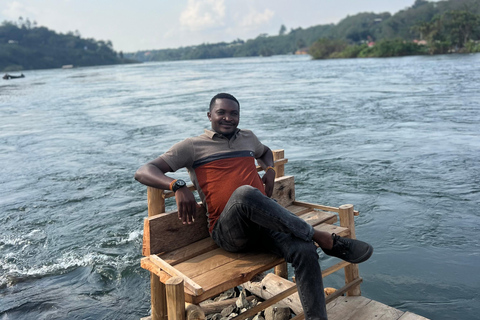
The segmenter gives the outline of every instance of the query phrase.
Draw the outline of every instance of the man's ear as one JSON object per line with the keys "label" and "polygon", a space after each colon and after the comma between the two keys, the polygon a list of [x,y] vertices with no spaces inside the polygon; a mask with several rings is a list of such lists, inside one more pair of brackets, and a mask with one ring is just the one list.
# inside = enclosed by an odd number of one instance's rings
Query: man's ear
{"label": "man's ear", "polygon": [[211,121],[211,113],[209,112],[207,112],[207,116],[210,121]]}

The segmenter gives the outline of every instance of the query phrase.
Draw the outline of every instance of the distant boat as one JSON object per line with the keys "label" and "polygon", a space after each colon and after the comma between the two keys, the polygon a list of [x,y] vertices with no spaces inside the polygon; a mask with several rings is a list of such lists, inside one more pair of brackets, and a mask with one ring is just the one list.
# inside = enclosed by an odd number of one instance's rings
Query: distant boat
{"label": "distant boat", "polygon": [[23,78],[25,77],[23,73],[22,72],[19,76],[11,75],[7,73],[7,75],[6,73],[3,77],[4,80],[14,79]]}

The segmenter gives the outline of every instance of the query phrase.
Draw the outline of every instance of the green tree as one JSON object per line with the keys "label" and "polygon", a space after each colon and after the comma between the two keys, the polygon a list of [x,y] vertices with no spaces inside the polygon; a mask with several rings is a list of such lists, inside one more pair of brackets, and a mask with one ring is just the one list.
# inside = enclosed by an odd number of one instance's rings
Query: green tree
{"label": "green tree", "polygon": [[384,57],[403,56],[425,54],[425,48],[414,43],[410,41],[406,41],[400,38],[392,40],[382,40],[378,42],[372,47],[366,48],[359,53],[358,57]]}
{"label": "green tree", "polygon": [[62,65],[72,64],[75,66],[85,66],[102,65],[122,63],[127,61],[117,57],[117,53],[113,49],[113,44],[109,41],[97,41],[93,39],[81,39],[78,33],[59,34],[44,27],[37,27],[27,19],[21,18],[18,23],[7,22],[3,22],[0,28],[0,70],[7,71],[35,69],[56,68],[62,67]]}
{"label": "green tree", "polygon": [[347,46],[347,44],[344,40],[334,39],[322,38],[317,41],[310,47],[309,52],[311,56],[315,59],[325,59],[330,58],[336,54],[338,54],[344,50]]}
{"label": "green tree", "polygon": [[416,0],[414,4],[412,6],[413,9],[417,8],[424,5],[428,4],[428,1],[424,0]]}
{"label": "green tree", "polygon": [[469,11],[448,11],[443,16],[445,31],[448,35],[448,37],[452,44],[456,45],[459,48],[463,48],[475,33],[478,35],[478,30],[480,26],[480,15],[473,13]]}
{"label": "green tree", "polygon": [[[422,39],[426,40],[430,49],[430,54],[445,53],[451,50],[462,50],[470,40],[478,40],[480,33],[480,15],[466,10],[449,10],[440,15],[436,15],[434,18],[427,22],[422,22],[412,27],[412,30],[419,33]],[[470,49],[466,48],[468,52]]]}
{"label": "green tree", "polygon": [[443,31],[443,21],[441,17],[437,15],[431,21],[425,22],[421,22],[411,28],[413,31],[417,31],[420,35],[420,38],[430,43],[437,40],[441,40]]}

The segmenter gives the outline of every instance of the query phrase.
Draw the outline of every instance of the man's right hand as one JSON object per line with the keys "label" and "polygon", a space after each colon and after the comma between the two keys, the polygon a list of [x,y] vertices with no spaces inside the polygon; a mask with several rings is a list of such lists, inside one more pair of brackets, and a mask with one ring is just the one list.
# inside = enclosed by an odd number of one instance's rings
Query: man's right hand
{"label": "man's right hand", "polygon": [[[168,190],[173,179],[165,176],[165,173],[173,171],[169,165],[160,157],[139,168],[135,174],[135,179],[141,183],[159,189]],[[196,208],[201,206],[197,204],[197,203],[193,194],[187,187],[182,187],[175,192],[179,220],[182,220],[183,224],[191,224],[194,220],[196,213]]]}
{"label": "man's right hand", "polygon": [[177,205],[179,219],[182,220],[182,224],[192,224],[196,215],[196,210],[199,206],[195,199],[193,193],[186,187],[182,187],[175,192],[175,196]]}

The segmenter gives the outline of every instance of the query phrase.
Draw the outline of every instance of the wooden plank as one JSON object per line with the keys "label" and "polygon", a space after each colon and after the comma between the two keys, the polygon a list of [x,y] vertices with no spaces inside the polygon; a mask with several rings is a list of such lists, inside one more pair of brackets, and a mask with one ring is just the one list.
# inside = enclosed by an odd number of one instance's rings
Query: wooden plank
{"label": "wooden plank", "polygon": [[[141,267],[146,270],[156,275],[163,284],[172,277],[164,271],[157,265],[151,261],[150,257],[143,257],[141,260]],[[191,289],[185,288],[185,294],[191,296],[195,295],[193,294],[195,293],[190,290]]]}
{"label": "wooden plank", "polygon": [[296,205],[312,208],[318,209],[326,211],[334,212],[338,213],[339,209],[336,207],[327,206],[323,205],[315,204],[307,202],[301,201],[296,200],[293,204]]}
{"label": "wooden plank", "polygon": [[168,313],[168,319],[175,320],[185,320],[185,309],[184,286],[184,280],[180,277],[173,277],[166,282],[167,307]]}
{"label": "wooden plank", "polygon": [[167,310],[166,291],[165,284],[161,282],[158,276],[154,273],[150,273],[151,297],[151,312],[153,320],[167,320]]}
{"label": "wooden plank", "polygon": [[[356,237],[355,231],[354,212],[354,208],[352,204],[346,204],[339,207],[339,211],[340,225],[349,229],[350,231],[350,238],[355,239]],[[359,277],[359,269],[357,264],[353,264],[348,266],[344,269],[345,273],[345,282],[348,283]],[[347,296],[361,296],[361,291],[360,287],[356,287],[352,290],[348,291]]]}
{"label": "wooden plank", "polygon": [[278,149],[280,150],[274,150],[272,151],[273,155],[274,165],[274,169],[276,173],[276,178],[281,177],[285,175],[285,167],[283,163],[280,163],[277,161],[284,158],[284,150],[282,149]]}
{"label": "wooden plank", "polygon": [[287,279],[288,279],[288,266],[287,262],[284,262],[274,267],[274,274],[282,278]]}
{"label": "wooden plank", "polygon": [[[293,204],[295,205],[313,208],[322,210],[334,212],[338,213],[340,208],[328,206],[310,203],[302,201],[297,201],[296,199]],[[358,217],[359,213],[358,211],[354,211],[354,215]]]}
{"label": "wooden plank", "polygon": [[[338,271],[343,268],[344,268],[349,265],[350,265],[350,263],[342,260],[342,261],[324,270],[322,270],[322,278],[324,278],[333,273]],[[292,279],[293,282],[295,282],[295,276],[293,276]]]}
{"label": "wooden plank", "polygon": [[285,207],[286,209],[298,216],[308,212],[312,212],[312,208],[303,206],[295,205],[292,204]]}
{"label": "wooden plank", "polygon": [[355,297],[340,297],[330,302],[327,306],[327,314],[329,320],[354,320],[356,313],[360,310],[372,300],[361,296],[357,296]]}
{"label": "wooden plank", "polygon": [[346,284],[346,285],[332,293],[326,297],[326,301],[327,305],[329,303],[338,297],[342,295],[346,292],[352,290],[352,288],[358,287],[362,282],[363,280],[362,278],[358,278],[354,280]]}
{"label": "wooden plank", "polygon": [[144,227],[142,247],[142,255],[145,256],[149,256],[151,253],[151,242],[150,233],[151,235],[150,228],[150,224],[148,220],[149,219],[144,219]]}
{"label": "wooden plank", "polygon": [[182,262],[209,251],[219,248],[215,243],[211,237],[209,237],[193,243],[181,248],[171,251],[167,253],[161,254],[158,256],[171,265],[175,265]]}
{"label": "wooden plank", "polygon": [[373,300],[372,300],[359,310],[354,316],[354,320],[368,320],[372,319],[391,320],[396,320],[400,318],[404,313],[403,311],[399,310],[378,302]]}
{"label": "wooden plank", "polygon": [[153,216],[165,212],[165,195],[163,190],[151,187],[147,187],[147,194],[148,212],[148,216]]}
{"label": "wooden plank", "polygon": [[152,262],[160,268],[171,276],[174,277],[179,277],[183,278],[185,287],[192,291],[195,295],[199,295],[203,293],[203,288],[181,272],[177,269],[167,263],[156,255],[150,255],[149,257],[151,262]]}
{"label": "wooden plank", "polygon": [[[251,254],[246,252],[240,253],[236,253],[228,252],[218,247],[217,249],[210,251],[181,263],[177,264],[175,268],[191,278],[197,277],[207,272],[211,272],[220,267],[224,265],[238,261],[242,261],[242,259],[248,259]],[[223,276],[222,274],[218,274],[217,277],[222,278]]]}
{"label": "wooden plank", "polygon": [[[373,300],[360,296],[349,296],[347,297],[339,297],[329,304],[327,306],[328,319],[333,320],[368,320],[372,319],[391,320],[395,320],[399,319],[404,320],[416,320],[427,319],[420,316],[417,317],[413,314],[405,316],[404,312]],[[407,318],[411,315],[413,318]]]}
{"label": "wooden plank", "polygon": [[328,212],[322,211],[315,211],[317,210],[300,215],[299,217],[304,220],[311,225],[314,226],[324,223],[332,224],[336,222],[337,220],[337,215]]}
{"label": "wooden plank", "polygon": [[285,207],[289,206],[295,199],[295,191],[294,176],[284,176],[276,179],[275,182],[272,198],[276,200],[279,204]]}
{"label": "wooden plank", "polygon": [[409,312],[405,312],[399,319],[400,320],[427,320],[429,319],[422,316]]}
{"label": "wooden plank", "polygon": [[146,218],[144,226],[143,249],[144,255],[152,254],[156,254],[177,249],[210,236],[207,227],[207,218],[205,214],[205,209],[202,207],[197,209],[197,217],[194,223],[190,224],[182,224],[182,221],[178,219],[178,213],[175,211],[161,214]]}
{"label": "wooden plank", "polygon": [[284,261],[284,259],[271,254],[255,253],[257,254],[250,254],[237,260],[195,277],[191,279],[202,286],[204,290],[214,292],[217,294],[250,280],[258,273],[271,269],[276,265]]}
{"label": "wooden plank", "polygon": [[342,260],[342,261],[330,267],[323,271],[322,272],[322,278],[323,278],[345,267],[349,265],[351,263]]}

